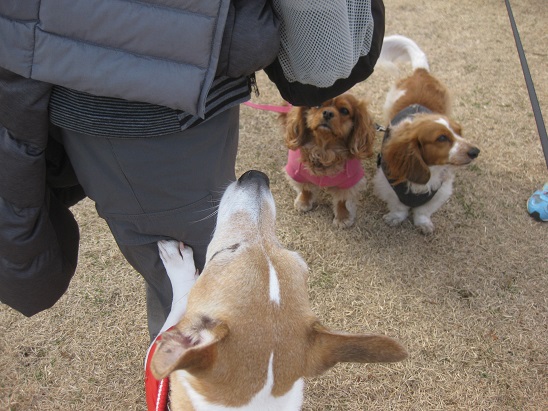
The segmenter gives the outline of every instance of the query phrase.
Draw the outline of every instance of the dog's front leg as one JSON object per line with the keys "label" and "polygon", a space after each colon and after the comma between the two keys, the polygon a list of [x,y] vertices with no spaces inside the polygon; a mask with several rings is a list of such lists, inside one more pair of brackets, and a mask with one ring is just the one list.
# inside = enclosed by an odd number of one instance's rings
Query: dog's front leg
{"label": "dog's front leg", "polygon": [[400,203],[396,204],[388,204],[388,208],[391,211],[383,216],[383,220],[390,226],[396,226],[403,222],[408,216],[410,208]]}
{"label": "dog's front leg", "polygon": [[307,212],[311,210],[315,203],[317,195],[317,190],[315,187],[308,184],[302,184],[294,182],[293,185],[295,189],[298,194],[294,201],[294,206],[296,210],[303,212]]}
{"label": "dog's front leg", "polygon": [[332,197],[334,217],[333,222],[334,226],[341,228],[346,228],[350,227],[354,224],[356,216],[360,193],[365,190],[367,186],[367,182],[365,178],[361,178],[359,182],[350,188],[339,188],[333,187],[328,189],[328,190]]}
{"label": "dog's front leg", "polygon": [[334,201],[333,204],[334,217],[333,222],[334,226],[341,228],[346,228],[350,227],[354,224],[357,210],[357,205],[355,199],[349,198],[350,199]]}
{"label": "dog's front leg", "polygon": [[186,309],[188,295],[196,280],[198,272],[195,267],[192,248],[185,246],[177,241],[173,240],[163,240],[158,242],[158,246],[160,257],[172,284],[173,296],[171,311],[160,333],[174,325],[181,319]]}
{"label": "dog's front leg", "polygon": [[431,200],[427,203],[419,207],[413,209],[413,221],[415,226],[424,234],[432,234],[434,231],[434,225],[431,219],[431,215],[437,211],[449,198],[452,192],[452,178],[442,184],[440,188]]}

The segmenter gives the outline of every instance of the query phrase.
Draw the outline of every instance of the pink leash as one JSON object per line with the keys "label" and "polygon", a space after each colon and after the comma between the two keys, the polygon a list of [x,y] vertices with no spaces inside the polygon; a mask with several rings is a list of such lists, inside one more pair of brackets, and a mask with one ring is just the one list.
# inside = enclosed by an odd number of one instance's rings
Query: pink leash
{"label": "pink leash", "polygon": [[248,101],[243,103],[243,104],[256,109],[275,112],[280,113],[287,113],[291,110],[292,106],[291,104],[279,106],[271,105],[258,104]]}

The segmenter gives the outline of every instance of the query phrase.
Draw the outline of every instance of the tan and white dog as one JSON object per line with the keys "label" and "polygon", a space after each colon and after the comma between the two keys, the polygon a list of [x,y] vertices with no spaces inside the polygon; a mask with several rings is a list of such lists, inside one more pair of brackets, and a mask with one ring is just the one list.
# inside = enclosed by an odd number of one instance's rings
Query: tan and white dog
{"label": "tan and white dog", "polygon": [[[207,251],[205,268],[190,290],[186,312],[173,329],[164,332],[151,361],[152,373],[158,380],[170,375],[172,410],[259,410],[263,411],[300,410],[303,396],[303,377],[319,375],[339,362],[395,362],[406,358],[407,352],[396,340],[380,335],[354,334],[332,331],[323,326],[311,310],[307,292],[308,266],[297,253],[286,249],[278,242],[275,231],[276,210],[267,175],[257,171],[249,171],[228,187],[220,203],[215,233]],[[195,273],[191,252],[187,246],[180,251],[178,242],[159,242],[160,252],[167,271],[174,285],[174,307],[181,313]],[[177,298],[182,301],[177,309]]]}
{"label": "tan and white dog", "polygon": [[385,105],[385,115],[390,122],[384,138],[378,163],[378,169],[373,181],[375,194],[387,204],[389,212],[383,217],[387,224],[394,226],[405,220],[412,210],[414,225],[425,234],[431,234],[435,229],[430,217],[448,200],[451,195],[456,170],[472,162],[479,155],[480,149],[462,137],[462,128],[450,115],[451,100],[448,90],[430,71],[427,57],[414,41],[404,36],[394,35],[385,38],[378,62],[379,65],[393,65],[398,61],[411,62],[413,73],[395,84],[387,95]]}

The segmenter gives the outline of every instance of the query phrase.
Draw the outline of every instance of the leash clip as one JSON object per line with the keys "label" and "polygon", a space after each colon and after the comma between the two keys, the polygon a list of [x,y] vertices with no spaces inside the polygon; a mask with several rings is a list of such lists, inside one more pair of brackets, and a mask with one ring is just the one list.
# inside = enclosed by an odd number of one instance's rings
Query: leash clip
{"label": "leash clip", "polygon": [[377,132],[385,132],[387,129],[388,128],[377,123],[375,123],[375,127]]}

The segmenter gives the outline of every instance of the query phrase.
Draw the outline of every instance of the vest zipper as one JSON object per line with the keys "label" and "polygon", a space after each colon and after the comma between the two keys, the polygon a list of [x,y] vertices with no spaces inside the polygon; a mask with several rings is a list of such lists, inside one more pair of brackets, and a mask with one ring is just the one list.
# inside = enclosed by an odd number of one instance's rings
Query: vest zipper
{"label": "vest zipper", "polygon": [[257,83],[255,73],[252,73],[252,74],[248,76],[248,82],[250,90],[250,92],[253,92],[257,98],[258,96],[259,98],[260,94],[259,89]]}

